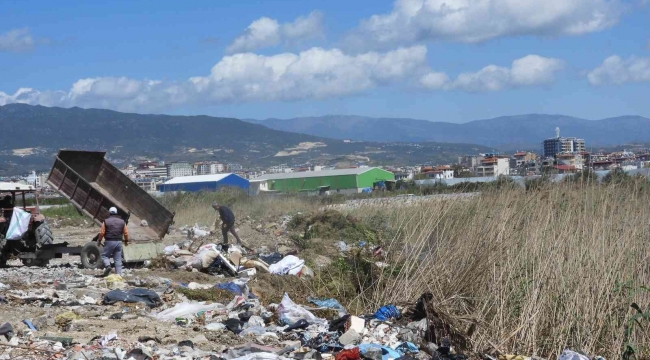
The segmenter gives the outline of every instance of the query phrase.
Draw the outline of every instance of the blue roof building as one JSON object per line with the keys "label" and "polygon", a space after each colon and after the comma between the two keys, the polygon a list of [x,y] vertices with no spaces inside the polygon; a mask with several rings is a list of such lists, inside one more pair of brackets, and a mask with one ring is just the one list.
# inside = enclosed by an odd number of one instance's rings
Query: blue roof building
{"label": "blue roof building", "polygon": [[205,175],[176,177],[164,183],[160,186],[160,191],[164,192],[183,191],[187,192],[210,191],[214,191],[222,187],[238,187],[247,191],[249,187],[249,181],[241,176],[231,173]]}

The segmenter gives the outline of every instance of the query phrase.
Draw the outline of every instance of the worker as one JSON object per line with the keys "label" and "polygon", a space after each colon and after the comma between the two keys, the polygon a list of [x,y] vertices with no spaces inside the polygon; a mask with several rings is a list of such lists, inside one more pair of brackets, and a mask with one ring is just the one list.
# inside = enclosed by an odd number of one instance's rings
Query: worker
{"label": "worker", "polygon": [[105,277],[111,273],[110,258],[113,258],[116,274],[121,275],[122,271],[122,244],[128,247],[129,240],[129,236],[127,227],[125,222],[118,214],[118,210],[114,207],[109,208],[109,217],[105,219],[102,224],[98,238],[98,245],[102,246],[102,240],[105,239],[103,249],[101,255],[105,269],[103,275]]}
{"label": "worker", "polygon": [[219,217],[215,221],[214,228],[216,229],[219,218],[221,221],[221,229],[223,237],[224,244],[228,244],[228,232],[232,233],[235,237],[239,245],[243,245],[242,244],[241,240],[235,230],[234,225],[235,221],[235,217],[232,211],[228,207],[221,205],[217,203],[213,203],[212,206],[219,213]]}

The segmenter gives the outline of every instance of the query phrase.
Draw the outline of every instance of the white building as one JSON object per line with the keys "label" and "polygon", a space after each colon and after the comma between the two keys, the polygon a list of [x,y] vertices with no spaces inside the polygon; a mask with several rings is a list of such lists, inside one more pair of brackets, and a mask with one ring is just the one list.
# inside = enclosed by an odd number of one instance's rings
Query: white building
{"label": "white building", "polygon": [[171,163],[166,165],[167,169],[167,176],[172,178],[176,177],[191,176],[193,175],[193,167],[191,163],[185,162],[177,162]]}
{"label": "white building", "polygon": [[269,168],[267,172],[270,174],[279,173],[292,173],[293,171],[293,169],[286,164],[282,164],[274,166],[273,166]]}
{"label": "white building", "polygon": [[429,171],[425,173],[426,178],[429,179],[443,180],[446,179],[453,179],[454,177],[454,173],[453,169],[443,168],[437,168],[432,171]]}
{"label": "white building", "polygon": [[481,160],[481,166],[476,166],[474,172],[475,176],[484,177],[491,177],[504,175],[506,176],[510,174],[510,160],[506,158],[489,157]]}
{"label": "white building", "polygon": [[226,170],[224,165],[220,163],[212,163],[211,162],[210,167],[211,174],[216,174],[225,172],[225,170]]}

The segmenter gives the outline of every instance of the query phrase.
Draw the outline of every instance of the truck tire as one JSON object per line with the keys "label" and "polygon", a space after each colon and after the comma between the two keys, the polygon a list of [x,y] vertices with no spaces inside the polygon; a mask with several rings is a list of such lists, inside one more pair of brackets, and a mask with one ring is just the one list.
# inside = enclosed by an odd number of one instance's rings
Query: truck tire
{"label": "truck tire", "polygon": [[80,255],[82,265],[84,269],[95,269],[99,268],[102,263],[101,258],[101,251],[98,245],[94,242],[88,242],[82,249]]}
{"label": "truck tire", "polygon": [[37,249],[44,245],[48,245],[53,244],[53,237],[52,232],[49,226],[45,221],[35,230],[36,243]]}

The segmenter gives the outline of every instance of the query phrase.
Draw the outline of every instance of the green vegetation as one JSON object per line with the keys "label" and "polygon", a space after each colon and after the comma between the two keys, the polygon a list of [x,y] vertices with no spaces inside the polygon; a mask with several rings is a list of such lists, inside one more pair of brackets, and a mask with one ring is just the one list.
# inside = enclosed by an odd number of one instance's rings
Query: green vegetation
{"label": "green vegetation", "polygon": [[73,205],[68,204],[68,205],[59,206],[43,209],[41,211],[42,214],[48,218],[69,218],[73,219],[78,218],[84,218],[84,215],[80,214]]}

